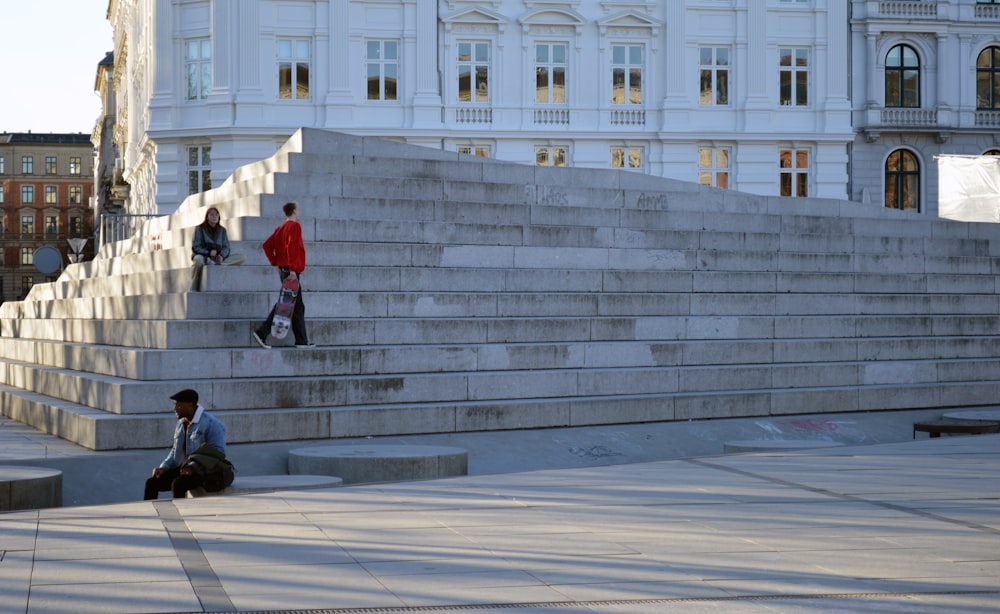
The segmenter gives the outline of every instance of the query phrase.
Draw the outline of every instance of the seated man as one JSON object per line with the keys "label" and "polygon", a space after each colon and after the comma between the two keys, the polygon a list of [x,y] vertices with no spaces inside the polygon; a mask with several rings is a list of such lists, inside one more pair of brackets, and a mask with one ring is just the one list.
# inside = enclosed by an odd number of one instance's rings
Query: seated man
{"label": "seated man", "polygon": [[[146,480],[144,500],[154,500],[158,498],[158,492],[171,491],[174,497],[185,497],[188,491],[204,486],[207,478],[211,478],[211,472],[204,462],[198,462],[198,458],[205,459],[211,464],[212,458],[225,459],[226,437],[224,425],[198,404],[199,395],[195,390],[184,389],[170,397],[174,402],[174,412],[178,419],[173,438],[173,445],[168,455],[152,473],[152,477]],[[231,470],[223,486],[213,490],[220,490],[232,482]]]}

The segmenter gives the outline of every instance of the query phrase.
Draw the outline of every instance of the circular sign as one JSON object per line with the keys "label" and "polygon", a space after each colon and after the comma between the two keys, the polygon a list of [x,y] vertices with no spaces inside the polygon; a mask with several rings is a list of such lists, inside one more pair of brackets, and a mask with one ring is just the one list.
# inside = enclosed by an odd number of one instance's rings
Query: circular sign
{"label": "circular sign", "polygon": [[42,246],[35,250],[34,255],[34,264],[37,270],[43,274],[50,275],[61,269],[62,263],[62,256],[58,249],[52,246]]}

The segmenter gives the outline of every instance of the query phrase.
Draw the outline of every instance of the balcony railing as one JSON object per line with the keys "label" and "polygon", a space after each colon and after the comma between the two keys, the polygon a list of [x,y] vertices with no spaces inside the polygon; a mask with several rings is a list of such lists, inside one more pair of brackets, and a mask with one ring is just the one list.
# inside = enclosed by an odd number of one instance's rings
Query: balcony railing
{"label": "balcony railing", "polygon": [[893,1],[884,1],[879,3],[879,15],[883,17],[910,18],[936,18],[938,13],[937,2],[925,0],[923,1],[914,1],[897,0]]}
{"label": "balcony railing", "polygon": [[990,20],[1000,20],[1000,4],[977,4],[975,7],[975,15],[977,19]]}
{"label": "balcony railing", "polygon": [[146,220],[157,216],[150,214],[129,214],[101,213],[99,223],[99,246],[130,238],[140,224]]}
{"label": "balcony railing", "polygon": [[569,110],[565,108],[555,108],[551,109],[545,108],[534,109],[534,123],[541,125],[565,125],[569,124]]}
{"label": "balcony railing", "polygon": [[975,121],[977,127],[983,127],[1000,128],[1000,111],[990,110],[981,110],[976,112]]}
{"label": "balcony railing", "polygon": [[455,122],[461,124],[490,124],[493,122],[492,109],[487,107],[455,107]]}
{"label": "balcony railing", "polygon": [[645,126],[646,122],[646,114],[645,110],[637,109],[612,109],[610,117],[610,124],[617,126]]}
{"label": "balcony railing", "polygon": [[905,108],[886,108],[881,110],[881,124],[888,126],[936,126],[938,123],[937,110],[933,109]]}

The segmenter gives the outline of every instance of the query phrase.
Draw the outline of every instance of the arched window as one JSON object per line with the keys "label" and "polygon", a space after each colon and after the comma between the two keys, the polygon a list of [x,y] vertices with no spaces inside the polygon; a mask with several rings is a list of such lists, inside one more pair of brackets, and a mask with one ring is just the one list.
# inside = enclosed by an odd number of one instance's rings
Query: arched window
{"label": "arched window", "polygon": [[920,107],[919,91],[920,87],[920,68],[918,56],[913,48],[907,45],[896,45],[890,49],[886,57],[885,68],[885,107]]}
{"label": "arched window", "polygon": [[977,109],[984,110],[1000,109],[1000,47],[994,46],[985,49],[978,55],[976,77]]}
{"label": "arched window", "polygon": [[919,211],[920,204],[919,199],[920,168],[919,162],[914,154],[907,150],[896,150],[888,156],[885,166],[885,207],[890,208]]}

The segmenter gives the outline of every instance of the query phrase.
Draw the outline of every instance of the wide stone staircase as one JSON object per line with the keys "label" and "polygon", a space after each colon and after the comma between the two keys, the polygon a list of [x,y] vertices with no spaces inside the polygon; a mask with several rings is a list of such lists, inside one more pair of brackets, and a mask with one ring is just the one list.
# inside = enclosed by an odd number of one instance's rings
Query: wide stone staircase
{"label": "wide stone staircase", "polygon": [[[947,221],[845,201],[762,197],[614,170],[540,168],[304,128],[270,158],[238,169],[221,187],[187,198],[174,214],[149,221],[129,240],[103,246],[94,261],[68,266],[56,282],[35,286],[24,301],[0,305],[0,398],[2,414],[95,450],[162,447],[173,430],[170,393],[191,386],[225,423],[231,443],[589,425],[768,415],[994,405],[1000,391],[997,280],[1000,226]],[[281,204],[298,201],[309,264],[302,281],[312,349],[255,347],[249,337],[276,299],[279,278],[260,252],[261,241],[282,221]],[[218,206],[236,251],[248,256],[243,266],[206,267],[201,291],[191,290],[190,240],[208,205]]]}

